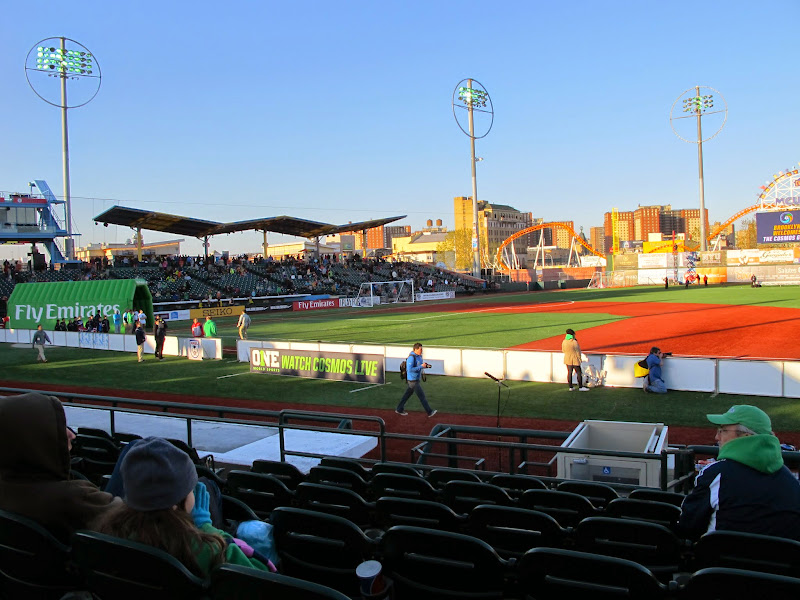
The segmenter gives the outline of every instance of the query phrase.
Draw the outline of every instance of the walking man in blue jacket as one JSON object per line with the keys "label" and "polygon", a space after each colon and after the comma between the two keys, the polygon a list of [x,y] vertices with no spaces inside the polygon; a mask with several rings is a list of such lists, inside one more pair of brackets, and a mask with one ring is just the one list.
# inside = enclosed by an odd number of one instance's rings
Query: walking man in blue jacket
{"label": "walking man in blue jacket", "polygon": [[429,417],[433,417],[438,411],[432,410],[426,399],[426,397],[420,381],[423,369],[432,367],[423,361],[422,356],[422,344],[418,342],[414,344],[413,349],[406,360],[407,380],[407,388],[398,405],[396,411],[399,415],[404,416],[408,414],[404,409],[406,403],[413,393],[416,393],[424,409]]}

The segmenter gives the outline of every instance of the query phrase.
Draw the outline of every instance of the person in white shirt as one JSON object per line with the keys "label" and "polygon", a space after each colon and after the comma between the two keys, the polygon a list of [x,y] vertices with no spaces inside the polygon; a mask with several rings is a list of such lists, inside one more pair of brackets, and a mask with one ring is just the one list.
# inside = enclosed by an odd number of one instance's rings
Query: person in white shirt
{"label": "person in white shirt", "polygon": [[240,339],[244,340],[247,339],[247,331],[251,323],[251,317],[244,310],[240,315],[237,325],[239,333]]}

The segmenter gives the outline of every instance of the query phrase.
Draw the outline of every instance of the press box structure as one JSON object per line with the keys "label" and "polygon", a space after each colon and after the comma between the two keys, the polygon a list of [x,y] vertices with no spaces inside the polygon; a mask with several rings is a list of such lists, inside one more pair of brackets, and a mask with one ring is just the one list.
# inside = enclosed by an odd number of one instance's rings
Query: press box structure
{"label": "press box structure", "polygon": [[[586,452],[566,453],[556,453],[557,478],[600,482],[628,484],[650,487],[661,487],[661,454],[668,446],[668,427],[660,423],[647,423],[587,420],[580,423],[560,447],[586,450]],[[614,451],[622,453],[634,453],[652,455],[652,457],[633,457],[593,454],[592,450]],[[672,478],[674,471],[674,457],[670,455],[668,463],[668,478]]]}

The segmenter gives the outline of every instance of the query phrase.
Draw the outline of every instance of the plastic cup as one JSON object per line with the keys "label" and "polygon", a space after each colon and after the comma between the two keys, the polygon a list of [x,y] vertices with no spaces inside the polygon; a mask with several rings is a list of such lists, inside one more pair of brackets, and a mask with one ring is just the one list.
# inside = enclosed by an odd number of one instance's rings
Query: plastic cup
{"label": "plastic cup", "polygon": [[384,589],[385,585],[382,575],[382,566],[380,562],[373,560],[362,562],[356,569],[356,573],[360,580],[360,590],[363,595],[374,595],[379,593]]}

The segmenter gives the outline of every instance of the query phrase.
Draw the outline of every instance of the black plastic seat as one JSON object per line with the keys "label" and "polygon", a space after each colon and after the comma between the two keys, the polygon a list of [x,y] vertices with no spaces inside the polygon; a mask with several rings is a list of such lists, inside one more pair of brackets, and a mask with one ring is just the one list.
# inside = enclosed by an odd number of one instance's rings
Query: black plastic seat
{"label": "black plastic seat", "polygon": [[261,518],[268,516],[275,508],[283,506],[290,506],[294,499],[294,492],[290,490],[279,480],[271,475],[234,470],[229,473],[227,479],[227,489],[230,495],[242,501],[254,511]]}
{"label": "black plastic seat", "polygon": [[104,438],[113,443],[119,446],[119,442],[108,432],[102,429],[97,428],[85,427],[78,427],[76,434],[91,436]]}
{"label": "black plastic seat", "polygon": [[344,469],[353,471],[366,481],[370,478],[371,474],[369,470],[365,468],[357,461],[353,459],[340,457],[325,457],[320,460],[320,465]]}
{"label": "black plastic seat", "polygon": [[368,496],[368,484],[364,479],[352,470],[333,467],[317,466],[311,469],[306,479],[307,482],[315,483],[340,487],[352,490],[363,497]]}
{"label": "black plastic seat", "polygon": [[692,574],[686,582],[680,598],[688,600],[727,600],[733,598],[763,598],[771,600],[797,600],[800,596],[800,578],[791,577],[755,571],[718,567],[713,567],[700,570]]}
{"label": "black plastic seat", "polygon": [[765,572],[788,576],[800,576],[800,542],[791,539],[755,534],[730,531],[714,531],[701,536],[692,548],[692,566],[694,570],[712,567],[723,567]]}
{"label": "black plastic seat", "polygon": [[295,501],[300,508],[323,512],[343,517],[363,528],[369,527],[372,523],[375,508],[374,504],[366,502],[361,496],[349,489],[305,482],[297,486],[295,493]]}
{"label": "black plastic seat", "polygon": [[257,473],[263,473],[272,475],[282,481],[290,490],[294,490],[299,483],[305,481],[306,477],[298,468],[290,463],[278,461],[264,460],[255,460],[252,465],[250,471]]}
{"label": "black plastic seat", "polygon": [[681,507],[686,495],[677,492],[673,492],[649,488],[637,488],[639,489],[632,490],[628,496],[628,498],[632,499],[656,501],[672,504],[676,506]]}
{"label": "black plastic seat", "polygon": [[0,596],[10,598],[28,598],[57,599],[62,597],[66,592],[77,589],[80,582],[77,572],[70,568],[70,548],[56,538],[42,526],[30,519],[10,512],[0,510]]}
{"label": "black plastic seat", "polygon": [[488,543],[502,557],[506,559],[521,557],[526,551],[536,547],[563,547],[567,541],[568,531],[560,526],[553,517],[543,512],[515,507],[491,505],[479,505],[472,510],[468,518],[467,533]]}
{"label": "black plastic seat", "polygon": [[462,514],[469,514],[474,507],[483,504],[494,504],[502,506],[509,506],[513,504],[512,500],[503,489],[488,483],[470,481],[452,480],[444,485],[443,494],[443,501],[456,512]]}
{"label": "black plastic seat", "polygon": [[598,511],[587,498],[579,494],[564,491],[531,489],[523,493],[518,500],[518,507],[544,512],[554,517],[562,527],[574,527],[584,518],[597,515]]}
{"label": "black plastic seat", "polygon": [[358,579],[355,573],[358,564],[373,557],[375,545],[354,523],[341,517],[303,509],[282,507],[273,511],[270,518],[273,527],[275,543],[284,573],[290,576],[298,577],[331,587],[347,595],[355,595],[359,593]]}
{"label": "black plastic seat", "polygon": [[78,433],[72,441],[73,454],[76,456],[102,462],[111,462],[116,463],[120,453],[120,447],[112,440],[107,437],[102,437]]}
{"label": "black plastic seat", "polygon": [[386,529],[398,525],[407,525],[453,532],[461,532],[466,522],[465,518],[457,514],[449,507],[439,502],[388,496],[381,496],[375,503],[376,524]]}
{"label": "black plastic seat", "polygon": [[619,498],[619,494],[610,486],[603,483],[579,481],[563,481],[557,485],[556,490],[569,492],[579,494],[585,497],[592,503],[595,508],[602,509],[611,501]]}
{"label": "black plastic seat", "polygon": [[505,596],[507,564],[488,544],[472,536],[409,526],[395,526],[388,530],[381,540],[381,552],[387,575],[394,580],[395,598],[434,599],[462,599],[467,598],[500,599]]}
{"label": "black plastic seat", "polygon": [[525,553],[515,566],[521,590],[527,597],[539,600],[563,600],[567,598],[589,598],[597,600],[626,598],[632,600],[655,600],[667,597],[670,587],[663,584],[646,568],[634,562],[623,559],[565,549],[535,548]]}
{"label": "black plastic seat", "polygon": [[483,482],[475,472],[453,469],[432,469],[427,475],[426,480],[435,488],[443,488],[445,484],[451,481],[464,481]]}
{"label": "black plastic seat", "polygon": [[392,473],[413,476],[422,477],[422,474],[417,469],[410,465],[401,463],[381,462],[373,465],[371,469],[371,477],[381,473]]}
{"label": "black plastic seat", "polygon": [[206,580],[196,576],[171,555],[153,547],[94,532],[80,531],[74,534],[72,540],[72,555],[86,582],[86,588],[101,599],[130,600],[145,598],[149,600],[194,600],[204,595],[207,589]]}
{"label": "black plastic seat", "polygon": [[220,497],[222,508],[222,515],[223,525],[222,529],[234,535],[239,524],[245,521],[256,520],[260,520],[258,515],[244,502],[236,498],[222,494]]}
{"label": "black plastic seat", "polygon": [[662,582],[669,582],[677,572],[681,570],[686,546],[672,531],[662,525],[648,522],[604,517],[590,517],[581,521],[574,530],[575,545],[577,550],[621,558],[633,561],[646,567]]}
{"label": "black plastic seat", "polygon": [[531,476],[526,475],[496,474],[488,482],[499,487],[505,489],[511,498],[517,498],[528,489],[536,489],[545,490],[549,488],[541,479]]}
{"label": "black plastic seat", "polygon": [[370,493],[373,498],[377,499],[383,496],[403,497],[413,499],[434,501],[438,501],[439,497],[439,493],[431,485],[428,481],[420,477],[390,473],[380,473],[373,476],[370,482]]}
{"label": "black plastic seat", "polygon": [[213,455],[207,455],[206,457],[201,458],[198,452],[195,448],[190,446],[182,440],[173,438],[165,438],[171,443],[178,448],[186,453],[192,460],[195,465],[202,465],[209,466],[206,460],[207,456],[211,456],[211,465],[213,468]]}
{"label": "black plastic seat", "polygon": [[676,533],[681,512],[680,507],[664,502],[626,498],[619,498],[608,503],[603,512],[603,516],[647,521],[663,525]]}
{"label": "black plastic seat", "polygon": [[210,596],[211,600],[229,600],[237,598],[245,598],[253,600],[350,600],[347,596],[329,587],[292,577],[275,573],[270,573],[238,565],[225,564],[218,567],[211,574]]}

